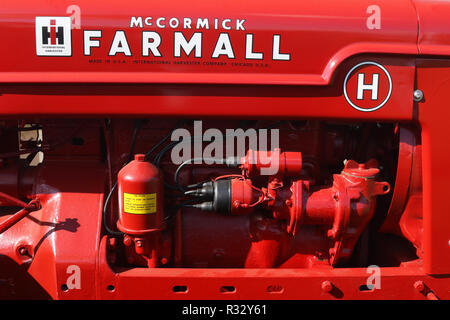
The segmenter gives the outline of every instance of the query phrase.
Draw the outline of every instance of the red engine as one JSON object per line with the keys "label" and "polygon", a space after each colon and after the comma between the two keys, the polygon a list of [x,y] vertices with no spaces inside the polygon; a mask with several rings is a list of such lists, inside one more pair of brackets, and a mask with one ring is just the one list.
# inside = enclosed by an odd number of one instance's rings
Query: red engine
{"label": "red engine", "polygon": [[[346,267],[417,265],[422,251],[420,239],[422,224],[411,226],[420,213],[420,207],[412,208],[399,222],[395,208],[406,206],[405,198],[394,198],[390,188],[398,178],[413,182],[413,186],[399,186],[396,190],[421,192],[420,155],[411,145],[416,145],[417,129],[389,123],[358,123],[352,124],[315,121],[220,121],[104,120],[47,120],[19,127],[12,122],[5,124],[4,134],[19,135],[32,132],[37,136],[60,137],[59,142],[29,141],[25,149],[21,140],[18,154],[28,154],[28,158],[14,160],[15,154],[3,162],[2,181],[13,181],[3,187],[2,204],[9,207],[20,206],[25,208],[2,221],[1,230],[4,235],[13,234],[13,242],[22,229],[15,229],[14,223],[26,216],[19,224],[39,234],[43,225],[54,226],[46,233],[76,234],[84,228],[78,209],[80,205],[92,212],[93,201],[105,192],[105,200],[95,205],[97,212],[102,212],[106,259],[113,270],[132,270],[136,268],[162,268],[169,271],[173,268],[295,268],[326,271]],[[212,145],[202,137],[170,141],[170,134],[183,128],[190,133],[201,122],[206,133],[210,128],[237,128],[244,125],[242,131],[249,135],[236,134],[233,138],[238,143],[251,140],[251,131],[268,130],[279,135],[280,147],[270,151],[248,149],[241,157],[190,158],[177,165],[172,162],[175,147],[200,145],[204,153]],[[31,262],[40,249],[33,244],[34,236],[13,248],[22,263]],[[52,223],[46,220],[57,212],[58,222],[69,207],[73,208],[65,221]],[[406,173],[397,170],[398,165],[407,162],[412,163],[414,158],[415,168]],[[377,231],[384,222],[383,228],[398,235],[389,237]],[[31,166],[42,151],[44,160],[38,166]],[[12,197],[35,199],[25,203]],[[95,215],[89,225],[100,225]],[[223,144],[215,148],[219,155]]]}
{"label": "red engine", "polygon": [[[450,235],[447,168],[450,158],[443,139],[448,133],[446,98],[450,76],[448,31],[443,31],[450,5],[440,1],[381,1],[376,5],[355,0],[324,5],[294,1],[281,1],[275,6],[267,2],[175,1],[177,10],[159,2],[131,0],[125,9],[121,1],[112,0],[103,6],[84,0],[75,3],[25,0],[24,7],[7,0],[0,13],[0,29],[10,47],[0,51],[0,298],[107,299],[449,299]],[[430,11],[436,5],[442,14]]]}

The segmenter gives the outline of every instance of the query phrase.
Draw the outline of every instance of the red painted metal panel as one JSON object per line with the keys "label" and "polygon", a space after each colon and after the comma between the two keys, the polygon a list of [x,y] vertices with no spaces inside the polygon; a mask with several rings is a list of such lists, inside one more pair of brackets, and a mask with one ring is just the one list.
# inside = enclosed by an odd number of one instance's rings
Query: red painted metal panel
{"label": "red painted metal panel", "polygon": [[423,182],[423,200],[424,238],[424,263],[426,272],[433,274],[450,274],[450,214],[450,206],[448,198],[447,186],[449,179],[445,169],[450,162],[450,149],[443,143],[448,134],[448,121],[450,114],[447,98],[450,87],[450,63],[446,60],[417,60],[417,87],[424,92],[424,101],[416,105],[422,130],[422,144],[423,158],[422,162]]}
{"label": "red painted metal panel", "polygon": [[[154,299],[158,300],[169,299],[179,300],[188,299],[216,300],[237,299],[266,300],[279,299],[288,300],[303,299],[307,300],[338,299],[379,299],[383,300],[396,299],[426,299],[425,295],[414,287],[415,281],[423,281],[440,299],[449,299],[448,286],[450,282],[448,278],[439,279],[425,275],[422,266],[415,264],[399,268],[380,268],[382,290],[361,291],[360,287],[366,284],[369,274],[366,268],[349,268],[332,269],[325,267],[321,269],[262,269],[152,269],[138,268],[117,270],[113,271],[102,261],[106,248],[106,239],[104,238],[100,247],[100,258],[98,275],[99,279],[97,290],[98,297],[104,299]],[[335,288],[329,293],[323,291],[321,287],[323,281],[330,281]],[[185,286],[187,290],[183,292],[173,292],[173,286]],[[220,289],[224,286],[230,286],[236,289],[232,292],[225,292]],[[276,291],[270,290],[275,287],[280,289]]]}
{"label": "red painted metal panel", "polygon": [[[450,4],[439,1],[380,1],[383,27],[379,30],[366,30],[368,2],[355,0],[327,5],[286,0],[273,4],[253,0],[240,3],[196,1],[174,1],[169,14],[166,4],[129,0],[125,8],[123,1],[110,0],[108,6],[81,0],[81,29],[72,29],[72,55],[67,57],[36,57],[35,16],[65,16],[71,1],[26,0],[19,6],[10,0],[5,0],[0,15],[0,29],[9,47],[0,52],[0,113],[4,118],[45,116],[182,117],[313,119],[418,122],[422,130],[422,146],[412,138],[409,147],[400,149],[401,164],[398,175],[411,177],[410,187],[396,185],[401,199],[408,197],[407,208],[401,212],[403,200],[395,207],[390,228],[397,232],[399,217],[421,220],[420,211],[410,206],[421,206],[421,183],[416,171],[421,162],[412,152],[423,152],[423,243],[420,223],[413,226],[412,242],[424,255],[411,262],[402,262],[397,267],[381,268],[383,290],[360,291],[368,278],[367,270],[358,268],[338,268],[317,264],[314,268],[290,269],[245,269],[111,268],[114,264],[107,252],[113,246],[101,232],[101,211],[105,186],[105,171],[98,160],[89,158],[98,151],[77,157],[69,153],[56,154],[38,173],[35,192],[44,204],[43,209],[30,214],[0,236],[0,263],[7,272],[0,281],[11,284],[0,291],[0,297],[14,296],[14,288],[29,291],[23,296],[69,299],[99,298],[138,299],[340,299],[427,299],[418,281],[422,281],[440,298],[449,299],[450,249],[450,226],[446,168],[450,162],[450,153],[442,142],[448,134],[448,111],[446,97],[450,87],[450,64],[448,60],[416,59],[416,55],[449,55],[450,41],[445,25]],[[161,60],[169,63],[141,63],[134,60],[156,61],[160,58],[140,57],[142,29],[130,28],[130,17],[136,15],[172,18],[246,19],[245,30],[228,30],[236,59],[210,58],[221,30],[203,30],[202,58],[173,58],[174,31],[182,31],[191,36],[195,30],[147,27],[145,31],[158,31],[163,40]],[[380,96],[390,96],[380,108],[375,100],[355,108],[357,75],[349,72],[364,62],[376,62],[390,75],[381,77]],[[115,30],[124,30],[134,56],[107,57]],[[254,50],[265,53],[260,65],[242,66],[231,63],[244,63],[246,33],[254,35]],[[83,55],[83,30],[102,30],[101,47],[92,49],[92,57]],[[290,61],[273,61],[274,35],[281,35],[281,52],[290,52]],[[81,287],[69,290],[65,287],[72,272],[71,265],[81,269]],[[425,92],[424,101],[414,104],[412,100],[415,87]],[[365,72],[366,78],[382,74],[373,63]],[[20,252],[28,248],[34,248],[32,261]],[[59,42],[57,30],[50,29],[51,43]],[[187,286],[186,293],[172,291],[174,286]],[[328,293],[324,284],[332,283],[337,290]],[[221,292],[222,285],[235,287],[235,291]],[[354,97],[346,99],[344,89]],[[209,61],[226,64],[202,64]],[[390,54],[381,56],[372,53]]]}
{"label": "red painted metal panel", "polygon": [[[46,26],[35,25],[35,17],[68,17],[67,9],[73,1],[29,0],[21,1],[20,5],[12,0],[3,0],[0,16],[0,29],[7,47],[0,52],[0,82],[42,82],[157,83],[223,83],[324,85],[329,83],[336,68],[348,57],[362,53],[417,54],[417,17],[413,6],[408,0],[394,1],[377,1],[382,17],[381,29],[369,29],[366,25],[371,14],[367,9],[373,2],[356,0],[324,3],[288,0],[277,1],[276,5],[270,2],[254,0],[242,2],[196,0],[192,1],[172,1],[169,8],[165,2],[133,0],[128,1],[112,0],[106,3],[81,0],[76,3],[80,10],[81,27],[72,29],[72,56],[37,56],[36,35]],[[194,32],[202,32],[202,44],[201,57],[194,57],[193,51],[188,58],[183,52],[179,58],[174,57],[174,32],[182,32],[188,40]],[[142,56],[142,30],[156,32],[161,36],[160,57]],[[110,49],[115,33],[118,29],[125,32],[132,56],[121,53],[109,57]],[[235,58],[222,55],[216,58],[211,57],[220,33],[228,33]],[[93,46],[89,57],[84,54],[84,30],[98,30],[102,32],[98,47]],[[252,52],[264,53],[263,60],[251,59],[246,54],[246,35],[253,35]],[[130,27],[131,17],[143,17],[143,28]],[[195,28],[199,19],[209,19],[209,29]],[[289,60],[279,60],[274,54],[274,48],[279,48],[279,54],[290,54]],[[169,27],[171,18],[177,18],[180,25],[176,28]],[[184,17],[192,20],[191,30],[184,25]],[[165,28],[157,27],[158,16],[166,19],[158,23]],[[145,25],[145,17],[153,17],[147,22],[153,25]],[[215,19],[220,19],[216,30]],[[221,22],[225,19],[231,19],[226,21],[223,28]],[[274,35],[281,37],[274,40]]]}
{"label": "red painted metal panel", "polygon": [[[104,168],[96,163],[64,161],[49,163],[40,169],[36,193],[42,202],[42,209],[31,213],[12,228],[1,234],[0,249],[1,254],[0,267],[2,271],[1,278],[7,277],[10,273],[14,286],[14,290],[6,293],[0,290],[0,297],[9,299],[17,297],[34,298],[65,298],[63,285],[72,282],[69,277],[79,270],[80,279],[80,288],[72,288],[69,299],[91,299],[95,298],[96,273],[101,226],[101,210],[103,199]],[[16,252],[21,247],[30,247],[32,259],[28,259],[26,255],[21,255]],[[11,261],[6,264],[4,260],[6,256],[15,258]]]}
{"label": "red painted metal panel", "polygon": [[419,27],[418,42],[418,47],[420,55],[444,55],[448,56],[450,53],[450,22],[448,18],[450,15],[450,3],[447,1],[431,0],[413,0],[418,13],[418,23]]}
{"label": "red painted metal panel", "polygon": [[[0,113],[4,115],[64,115],[89,116],[100,115],[104,116],[119,115],[135,116],[141,115],[185,117],[210,116],[251,117],[304,118],[341,119],[412,120],[412,96],[414,80],[414,59],[387,58],[383,59],[368,56],[347,60],[339,69],[331,85],[323,87],[311,86],[226,86],[212,85],[208,86],[192,85],[187,86],[177,85],[146,85],[96,86],[38,85],[16,86],[6,85],[0,86]],[[343,85],[346,75],[351,68],[364,61],[375,61],[384,66],[392,78],[392,92],[386,104],[373,112],[363,112],[350,106],[343,94]],[[356,91],[353,82],[349,82],[350,90]],[[366,100],[371,98],[366,94]]]}

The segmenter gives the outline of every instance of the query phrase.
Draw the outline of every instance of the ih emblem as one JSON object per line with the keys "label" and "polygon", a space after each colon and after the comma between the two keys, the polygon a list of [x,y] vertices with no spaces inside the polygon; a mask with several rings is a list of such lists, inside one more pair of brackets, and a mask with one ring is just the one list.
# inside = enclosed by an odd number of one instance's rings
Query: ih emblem
{"label": "ih emblem", "polygon": [[382,107],[389,99],[392,92],[392,80],[390,75],[386,68],[379,64],[374,62],[362,62],[353,67],[348,73],[345,78],[343,87],[344,91],[344,95],[348,103],[354,108],[360,111],[367,112],[374,111]]}
{"label": "ih emblem", "polygon": [[35,23],[36,41],[36,54],[39,56],[72,56],[71,37],[71,27],[72,21],[71,17],[36,17]]}

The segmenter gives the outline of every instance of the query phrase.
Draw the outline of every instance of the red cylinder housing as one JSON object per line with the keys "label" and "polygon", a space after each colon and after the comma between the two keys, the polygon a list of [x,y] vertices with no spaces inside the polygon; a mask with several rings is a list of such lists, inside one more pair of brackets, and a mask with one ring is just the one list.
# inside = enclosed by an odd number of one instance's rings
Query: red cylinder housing
{"label": "red cylinder housing", "polygon": [[[263,151],[249,150],[246,155],[247,156],[241,158],[241,163],[240,167],[243,174],[247,177],[252,177],[262,175],[294,176],[300,175],[302,168],[302,156],[301,152],[281,152],[279,148],[277,148],[272,151]],[[273,172],[265,174],[262,171],[263,167],[265,169],[274,168]]]}
{"label": "red cylinder housing", "polygon": [[132,161],[120,170],[118,175],[119,205],[119,219],[117,225],[119,230],[127,234],[134,235],[143,235],[160,229],[162,224],[163,214],[163,187],[160,172],[154,165],[145,160],[145,155],[141,154],[137,154],[134,161]]}

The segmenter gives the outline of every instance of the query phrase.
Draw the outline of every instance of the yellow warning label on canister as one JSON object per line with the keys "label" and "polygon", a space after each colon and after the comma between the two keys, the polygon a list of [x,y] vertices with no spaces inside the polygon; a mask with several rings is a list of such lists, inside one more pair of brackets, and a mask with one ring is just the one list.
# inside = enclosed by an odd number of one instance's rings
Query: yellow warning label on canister
{"label": "yellow warning label on canister", "polygon": [[124,193],[124,212],[132,214],[151,214],[156,212],[156,193],[148,194],[136,194]]}

